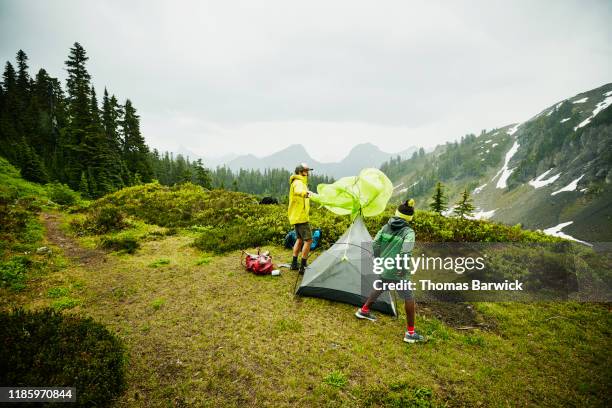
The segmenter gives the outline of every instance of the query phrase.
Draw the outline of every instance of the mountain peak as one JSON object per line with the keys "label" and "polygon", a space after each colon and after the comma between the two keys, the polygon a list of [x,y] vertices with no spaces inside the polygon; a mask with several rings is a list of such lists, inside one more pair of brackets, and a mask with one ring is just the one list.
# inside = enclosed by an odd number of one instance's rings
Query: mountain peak
{"label": "mountain peak", "polygon": [[350,150],[349,155],[349,156],[354,153],[361,152],[368,152],[368,153],[373,151],[376,152],[381,152],[381,149],[377,146],[372,143],[367,142],[365,143],[357,144]]}

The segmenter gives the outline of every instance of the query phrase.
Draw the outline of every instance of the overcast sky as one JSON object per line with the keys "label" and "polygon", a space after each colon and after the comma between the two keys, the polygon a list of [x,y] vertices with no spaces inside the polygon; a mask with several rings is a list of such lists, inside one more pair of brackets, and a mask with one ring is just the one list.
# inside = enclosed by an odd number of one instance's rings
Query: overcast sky
{"label": "overcast sky", "polygon": [[523,121],[559,100],[612,81],[612,1],[446,1],[254,1],[12,1],[0,0],[0,58],[12,61],[18,48],[29,54],[32,71],[41,67],[65,81],[64,63],[70,47],[76,40],[84,46],[90,58],[88,67],[99,94],[105,86],[121,99],[130,98],[140,113],[143,132],[150,146],[175,152],[181,147],[206,156],[253,152],[259,156],[301,142],[313,157],[323,161],[340,159],[356,143],[371,142],[392,153],[414,145],[427,147],[457,138],[464,134]]}

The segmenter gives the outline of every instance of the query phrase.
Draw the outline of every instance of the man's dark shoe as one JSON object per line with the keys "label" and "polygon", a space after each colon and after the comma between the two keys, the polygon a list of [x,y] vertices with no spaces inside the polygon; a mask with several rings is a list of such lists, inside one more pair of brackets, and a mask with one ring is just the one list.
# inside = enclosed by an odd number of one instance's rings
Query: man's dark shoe
{"label": "man's dark shoe", "polygon": [[307,259],[303,258],[301,260],[301,264],[299,270],[299,274],[302,275],[303,275],[307,266]]}
{"label": "man's dark shoe", "polygon": [[293,261],[290,266],[290,270],[298,270],[299,268],[298,264],[296,263],[298,262],[293,263]]}

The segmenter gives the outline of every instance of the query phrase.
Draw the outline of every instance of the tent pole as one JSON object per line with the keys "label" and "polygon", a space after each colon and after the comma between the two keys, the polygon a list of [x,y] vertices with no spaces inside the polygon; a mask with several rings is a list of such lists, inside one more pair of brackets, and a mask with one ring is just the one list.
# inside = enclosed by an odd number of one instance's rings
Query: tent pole
{"label": "tent pole", "polygon": [[297,272],[296,270],[296,278],[293,289],[293,295],[295,298],[296,294],[297,288],[300,275],[298,270]]}
{"label": "tent pole", "polygon": [[394,304],[395,314],[394,319],[398,320],[399,318],[399,312],[398,303],[397,294],[394,289],[391,294],[393,299]]}

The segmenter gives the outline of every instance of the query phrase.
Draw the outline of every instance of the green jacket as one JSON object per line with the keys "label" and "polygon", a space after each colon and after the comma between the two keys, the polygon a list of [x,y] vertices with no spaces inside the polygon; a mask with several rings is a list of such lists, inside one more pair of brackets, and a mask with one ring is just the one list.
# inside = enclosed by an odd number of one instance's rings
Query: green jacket
{"label": "green jacket", "polygon": [[290,178],[290,185],[289,198],[288,215],[289,221],[291,225],[308,222],[309,220],[310,201],[308,197],[307,177],[300,175],[292,175]]}
{"label": "green jacket", "polygon": [[[407,221],[399,217],[394,216],[390,218],[387,224],[378,231],[373,243],[373,251],[374,257],[387,258],[395,258],[399,253],[402,257],[406,253],[410,258],[415,242],[415,233]],[[393,267],[388,269],[383,266],[384,270],[381,275],[382,278],[394,280],[409,279],[410,275],[408,274],[409,270],[401,270],[399,274],[394,261]]]}

